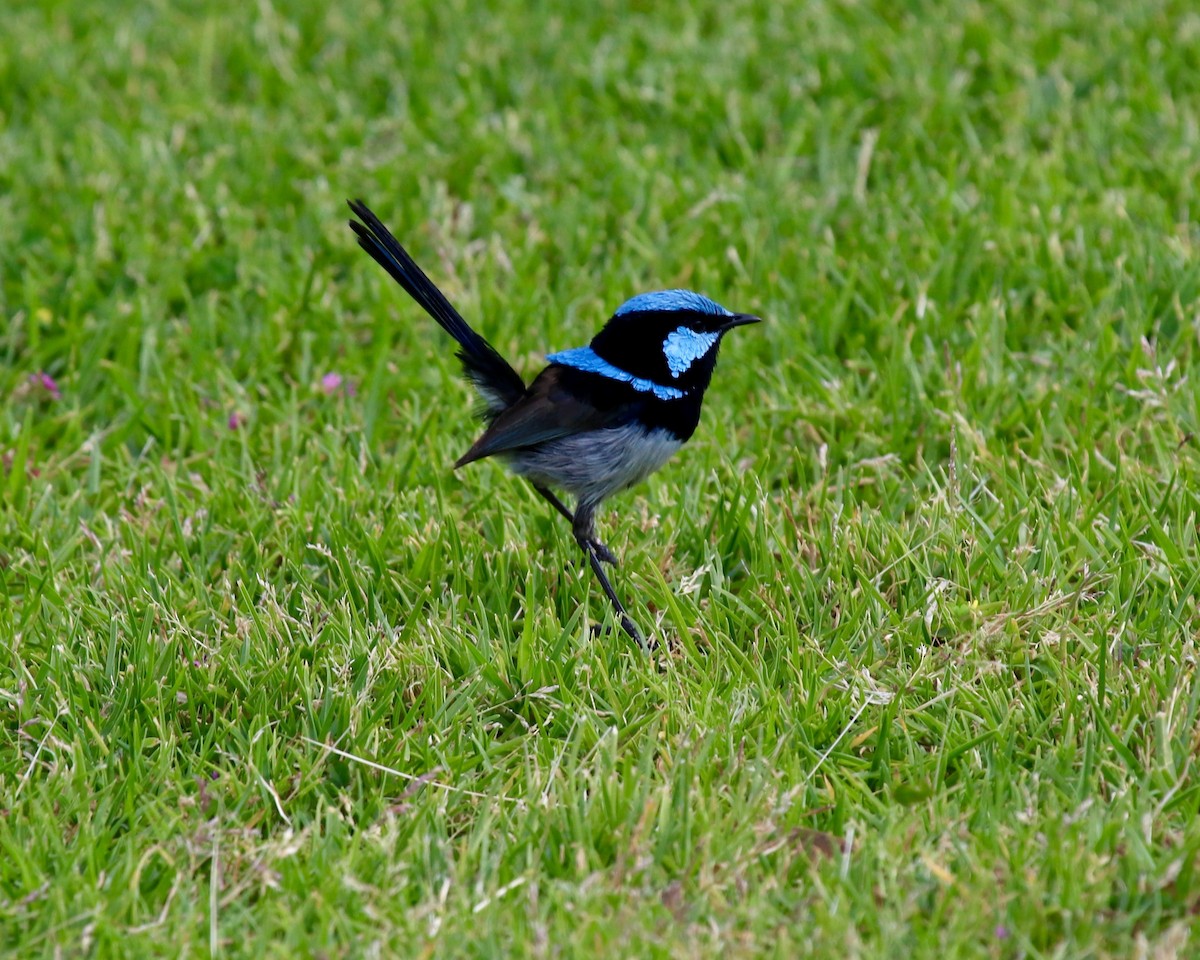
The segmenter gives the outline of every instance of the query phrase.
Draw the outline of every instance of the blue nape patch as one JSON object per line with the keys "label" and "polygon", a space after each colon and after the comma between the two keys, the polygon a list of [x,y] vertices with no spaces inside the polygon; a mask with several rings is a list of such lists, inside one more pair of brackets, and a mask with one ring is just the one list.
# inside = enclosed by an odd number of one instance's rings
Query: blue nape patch
{"label": "blue nape patch", "polygon": [[692,291],[680,289],[673,289],[639,294],[626,301],[615,311],[614,316],[620,316],[634,312],[655,311],[679,311],[686,310],[718,316],[733,316],[728,310],[711,299]]}
{"label": "blue nape patch", "polygon": [[650,380],[636,377],[608,362],[595,353],[589,345],[555,353],[547,356],[548,362],[600,375],[616,381],[627,383],[639,392],[648,392],[662,400],[679,399],[685,395],[684,391],[671,387],[658,384]]}
{"label": "blue nape patch", "polygon": [[685,326],[681,326],[669,334],[663,343],[663,350],[672,376],[676,378],[688,370],[694,361],[706,355],[719,339],[719,334],[697,332]]}

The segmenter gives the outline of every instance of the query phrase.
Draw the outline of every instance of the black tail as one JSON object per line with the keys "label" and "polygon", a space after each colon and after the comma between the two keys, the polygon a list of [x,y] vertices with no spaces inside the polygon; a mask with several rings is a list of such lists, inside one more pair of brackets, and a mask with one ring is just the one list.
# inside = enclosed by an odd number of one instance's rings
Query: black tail
{"label": "black tail", "polygon": [[362,200],[348,201],[351,210],[364,222],[350,220],[349,224],[357,236],[359,243],[425,311],[431,315],[462,347],[457,353],[466,375],[483,397],[489,415],[494,416],[525,394],[525,385],[521,377],[498,353],[492,346],[470,327],[437,287],[433,284],[389,231]]}

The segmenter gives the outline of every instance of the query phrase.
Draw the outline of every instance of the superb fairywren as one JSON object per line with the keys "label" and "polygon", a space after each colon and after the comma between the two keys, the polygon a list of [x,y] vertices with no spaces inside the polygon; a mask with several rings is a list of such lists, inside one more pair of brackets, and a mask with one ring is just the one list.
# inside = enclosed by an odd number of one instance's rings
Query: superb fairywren
{"label": "superb fairywren", "polygon": [[[548,355],[549,365],[527,386],[519,374],[478,334],[474,332],[382,223],[360,200],[349,205],[362,222],[349,221],[361,245],[458,343],[463,370],[485,402],[481,414],[488,427],[454,467],[490,456],[501,456],[513,472],[530,480],[535,490],[572,524],[572,531],[627,633],[641,644],[645,642],[609,582],[600,563],[616,564],[616,557],[595,535],[594,514],[603,499],[644,479],[672,456],[692,435],[698,423],[703,395],[710,382],[722,336],[734,327],[759,322],[760,317],[731,312],[703,295],[683,289],[639,294],[621,305],[589,345]],[[550,489],[561,489],[576,499],[573,514]]]}

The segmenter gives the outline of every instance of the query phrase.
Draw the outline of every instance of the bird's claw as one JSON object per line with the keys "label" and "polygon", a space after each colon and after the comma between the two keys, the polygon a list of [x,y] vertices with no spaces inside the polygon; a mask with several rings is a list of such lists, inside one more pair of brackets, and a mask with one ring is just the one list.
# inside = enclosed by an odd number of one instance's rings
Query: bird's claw
{"label": "bird's claw", "polygon": [[[659,648],[658,643],[652,638],[645,637],[634,622],[626,615],[620,615],[620,622],[622,630],[646,653],[655,653]],[[590,638],[595,639],[612,634],[612,628],[599,623],[594,623],[589,627]]]}
{"label": "bird's claw", "polygon": [[586,549],[593,553],[599,561],[615,566],[617,566],[619,562],[614,553],[602,542],[597,539],[591,539],[586,542]]}

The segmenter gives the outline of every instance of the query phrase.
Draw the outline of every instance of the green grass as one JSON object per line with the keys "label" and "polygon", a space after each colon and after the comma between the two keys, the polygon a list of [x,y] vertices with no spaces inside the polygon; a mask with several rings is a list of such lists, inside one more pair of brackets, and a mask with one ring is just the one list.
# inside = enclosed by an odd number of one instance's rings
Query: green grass
{"label": "green grass", "polygon": [[[1200,472],[1200,18],[1188,2],[800,3],[736,0],[706,5],[489,3],[159,3],[17,3],[0,17],[0,952],[13,956],[530,956],[1175,957],[1197,949],[1200,878],[1198,629]],[[371,202],[468,318],[528,375],[546,352],[584,343],[620,300],[639,290],[686,284],[769,321],[728,339],[697,437],[665,471],[606,506],[601,533],[623,558],[616,585],[670,652],[651,662],[617,634],[591,639],[589,625],[613,622],[560,520],[496,463],[449,470],[476,432],[448,340],[356,246],[344,222],[351,195]],[[330,372],[356,388],[326,393]]]}

